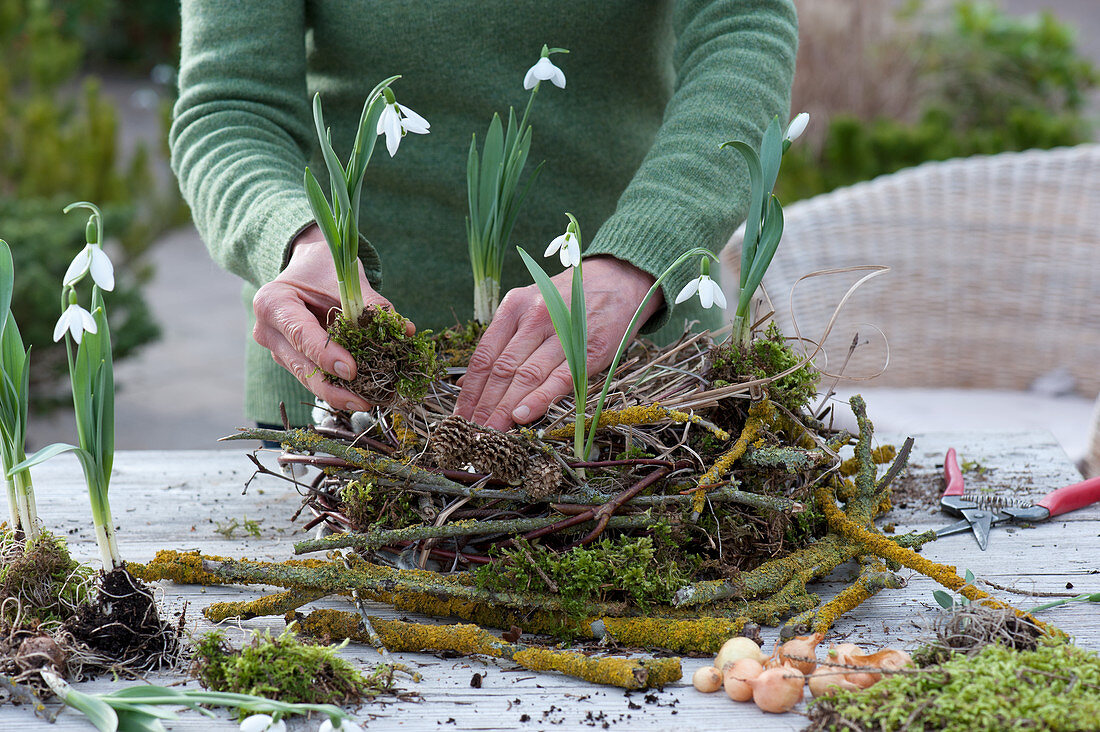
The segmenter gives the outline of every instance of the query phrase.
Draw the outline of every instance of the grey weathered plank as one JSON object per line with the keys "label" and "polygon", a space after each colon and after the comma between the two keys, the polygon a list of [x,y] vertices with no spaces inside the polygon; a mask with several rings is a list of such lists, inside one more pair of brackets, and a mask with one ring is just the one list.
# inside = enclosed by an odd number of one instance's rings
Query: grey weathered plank
{"label": "grey weathered plank", "polygon": [[[457,729],[462,730],[603,728],[671,730],[749,726],[762,731],[800,729],[806,720],[796,714],[764,715],[750,705],[735,705],[722,694],[700,695],[690,688],[690,673],[710,659],[684,659],[684,680],[661,691],[631,694],[554,675],[536,675],[502,662],[467,659],[443,660],[427,654],[401,654],[402,661],[419,667],[425,678],[419,685],[403,684],[421,696],[421,702],[374,703],[358,711],[372,729]],[[111,495],[122,552],[127,559],[148,560],[158,548],[199,548],[210,554],[280,559],[289,557],[300,525],[288,521],[300,501],[290,484],[270,478],[256,480],[244,496],[241,489],[253,471],[242,450],[123,452],[117,456]],[[999,583],[1032,590],[1059,591],[1072,582],[1076,591],[1100,591],[1100,506],[1094,506],[1032,529],[995,530],[987,552],[980,552],[969,535],[953,536],[927,546],[922,553],[931,559],[953,563]],[[963,458],[986,466],[985,475],[967,475],[973,490],[997,490],[1032,499],[1081,477],[1050,438],[1029,433],[921,435],[918,439],[906,480],[929,486],[929,495],[938,495],[941,456],[948,445],[957,447]],[[884,592],[839,622],[833,634],[868,646],[888,643],[910,646],[935,619],[934,582],[917,574],[903,590]],[[34,475],[43,522],[68,537],[75,556],[96,561],[82,479],[76,460],[64,456],[35,469]],[[165,609],[174,614],[186,603],[196,633],[211,627],[196,611],[210,602],[257,596],[257,588],[217,587],[203,588],[160,583]],[[1100,615],[1092,606],[1069,606],[1050,611],[1047,618],[1072,634],[1085,647],[1100,649]],[[899,531],[930,528],[947,522],[930,503],[896,512]],[[215,531],[218,522],[247,518],[260,521],[261,536],[227,539]],[[230,730],[237,726],[223,713],[214,721],[189,713],[169,730]],[[31,722],[27,709],[0,707],[0,729],[22,729]],[[379,658],[373,650],[353,643],[345,653],[368,665]],[[54,730],[91,729],[80,717],[66,712]],[[281,619],[260,619],[244,624],[250,629],[282,630]],[[80,688],[105,691],[118,683],[99,679]],[[826,599],[842,585],[828,581],[817,589]],[[399,616],[391,608],[372,606],[371,611],[385,617]],[[480,690],[469,686],[474,672],[485,674]],[[348,607],[340,599],[329,599],[319,606]],[[1025,608],[1042,601],[1009,597]],[[765,629],[769,650],[776,631]],[[154,680],[179,680],[181,676],[161,676]],[[315,729],[316,720],[299,728]]]}

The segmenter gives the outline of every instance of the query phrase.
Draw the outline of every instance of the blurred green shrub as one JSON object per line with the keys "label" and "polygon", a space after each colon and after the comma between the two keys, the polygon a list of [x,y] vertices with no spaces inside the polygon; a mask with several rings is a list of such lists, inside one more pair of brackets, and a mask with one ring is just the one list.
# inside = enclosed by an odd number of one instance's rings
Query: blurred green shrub
{"label": "blurred green shrub", "polygon": [[818,144],[793,148],[784,159],[784,174],[776,192],[786,203],[928,161],[1006,151],[1074,145],[1091,140],[1093,129],[1083,113],[1087,95],[1100,81],[1094,66],[1076,51],[1072,29],[1047,13],[1026,17],[1010,16],[991,3],[966,0],[952,6],[949,25],[917,36],[913,48],[919,90],[913,122],[889,118],[863,119],[840,110],[829,115],[827,127]]}
{"label": "blurred green shrub", "polygon": [[105,212],[111,254],[116,267],[117,291],[111,302],[112,331],[116,339],[116,360],[158,337],[157,329],[138,288],[150,273],[141,260],[156,235],[181,221],[181,204],[174,186],[156,186],[146,150],[139,145],[125,164],[116,146],[118,122],[115,108],[94,78],[81,76],[84,49],[73,14],[86,11],[85,4],[38,0],[0,0],[0,234],[12,247],[19,279],[13,307],[26,341],[35,346],[32,397],[40,409],[55,392],[66,369],[63,347],[52,342],[52,329],[60,310],[60,281],[70,260],[84,245],[83,220],[63,215],[61,207],[75,200],[95,201]]}

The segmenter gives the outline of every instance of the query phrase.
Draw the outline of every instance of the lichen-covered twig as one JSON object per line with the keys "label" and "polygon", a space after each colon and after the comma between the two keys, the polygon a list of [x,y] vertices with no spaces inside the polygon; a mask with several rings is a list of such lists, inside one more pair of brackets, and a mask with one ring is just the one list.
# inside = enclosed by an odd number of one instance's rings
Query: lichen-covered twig
{"label": "lichen-covered twig", "polygon": [[[372,550],[404,541],[529,532],[551,526],[563,519],[559,516],[524,519],[490,520],[477,521],[473,520],[456,521],[438,526],[414,526],[401,529],[387,530],[372,525],[366,532],[334,534],[318,539],[305,540],[295,543],[294,552],[300,554],[342,548],[354,548],[360,550]],[[607,527],[621,529],[638,529],[654,523],[654,519],[646,513],[628,516],[617,516],[610,519]]]}
{"label": "lichen-covered twig", "polygon": [[[601,428],[625,425],[636,426],[654,424],[662,422],[695,424],[704,427],[722,441],[730,439],[729,433],[708,420],[691,413],[664,408],[658,403],[628,407],[620,410],[607,410],[600,414],[597,428]],[[550,439],[567,439],[573,435],[574,423],[571,422],[547,431],[542,437]],[[592,418],[588,417],[585,423],[585,432],[591,429]]]}
{"label": "lichen-covered twig", "polygon": [[311,602],[321,599],[333,593],[322,591],[306,591],[296,588],[250,600],[213,603],[202,610],[203,615],[211,622],[216,623],[232,618],[241,620],[278,615],[283,615]]}
{"label": "lichen-covered twig", "polygon": [[[537,671],[555,671],[591,682],[633,689],[659,687],[681,678],[680,658],[638,659],[615,657],[591,657],[573,652],[532,647],[524,644],[505,642],[476,625],[436,625],[372,618],[370,624],[385,647],[394,652],[451,652],[467,655],[479,655],[509,659],[523,667]],[[307,616],[294,618],[302,632],[315,636],[335,640],[346,638],[362,642],[370,642],[370,635],[362,629],[364,624],[358,614],[334,610],[315,610]]]}
{"label": "lichen-covered twig", "polygon": [[906,582],[900,577],[887,569],[884,564],[876,559],[867,563],[856,581],[844,589],[830,601],[790,619],[781,630],[781,637],[790,637],[801,633],[812,632],[826,633],[840,616],[852,610],[882,590],[888,588],[902,588]]}

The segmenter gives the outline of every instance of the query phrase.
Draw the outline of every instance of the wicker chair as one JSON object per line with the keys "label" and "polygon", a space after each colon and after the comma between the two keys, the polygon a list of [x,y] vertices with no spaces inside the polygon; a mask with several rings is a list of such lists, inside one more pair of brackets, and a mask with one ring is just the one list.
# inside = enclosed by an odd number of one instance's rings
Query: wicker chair
{"label": "wicker chair", "polygon": [[[787,335],[794,334],[788,295],[797,279],[816,270],[871,264],[888,264],[893,270],[864,284],[844,307],[826,344],[830,370],[840,369],[855,330],[867,344],[856,349],[844,372],[849,375],[875,373],[885,361],[884,339],[869,323],[885,331],[889,348],[889,367],[872,385],[1025,390],[1036,378],[1058,369],[1067,370],[1079,395],[1093,399],[1100,391],[1100,144],[1069,148],[983,156],[926,164],[787,206],[784,238],[763,285],[771,296],[777,321]],[[794,289],[793,308],[802,337],[819,339],[836,303],[860,273],[807,279]],[[1100,403],[1098,399],[1086,461],[1087,471],[1100,474]],[[743,229],[736,233],[722,256],[727,270],[737,271]]]}

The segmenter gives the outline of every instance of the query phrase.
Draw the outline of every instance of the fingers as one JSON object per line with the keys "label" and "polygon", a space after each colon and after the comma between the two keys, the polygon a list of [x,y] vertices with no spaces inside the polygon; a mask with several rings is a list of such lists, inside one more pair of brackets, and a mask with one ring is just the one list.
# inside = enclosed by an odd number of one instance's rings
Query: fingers
{"label": "fingers", "polygon": [[473,414],[473,421],[498,430],[507,430],[516,421],[514,412],[520,404],[531,400],[531,395],[538,390],[547,388],[547,382],[556,371],[564,369],[564,387],[560,376],[548,389],[553,392],[548,398],[535,399],[533,403],[540,408],[534,413],[530,407],[519,415],[524,422],[531,421],[533,415],[542,416],[551,400],[572,391],[572,382],[561,346],[552,334],[548,339],[543,340],[534,351],[515,367],[510,356],[512,345],[502,353],[494,366],[493,375],[482,394],[481,400]]}
{"label": "fingers", "polygon": [[493,367],[498,357],[516,333],[519,319],[526,307],[526,303],[520,304],[516,301],[523,298],[523,290],[509,292],[502,301],[493,319],[483,335],[469,362],[466,373],[460,381],[462,389],[456,403],[455,414],[469,420],[473,420],[474,411],[481,399],[483,390],[490,378]]}
{"label": "fingers", "polygon": [[350,381],[355,376],[355,361],[347,351],[331,341],[315,312],[319,303],[307,299],[299,289],[278,281],[274,281],[259,289],[253,301],[256,319],[253,335],[258,343],[271,351],[274,360],[289,371],[312,392],[332,404],[345,408],[360,410],[369,408],[366,402],[348,391],[325,381],[324,371]]}

